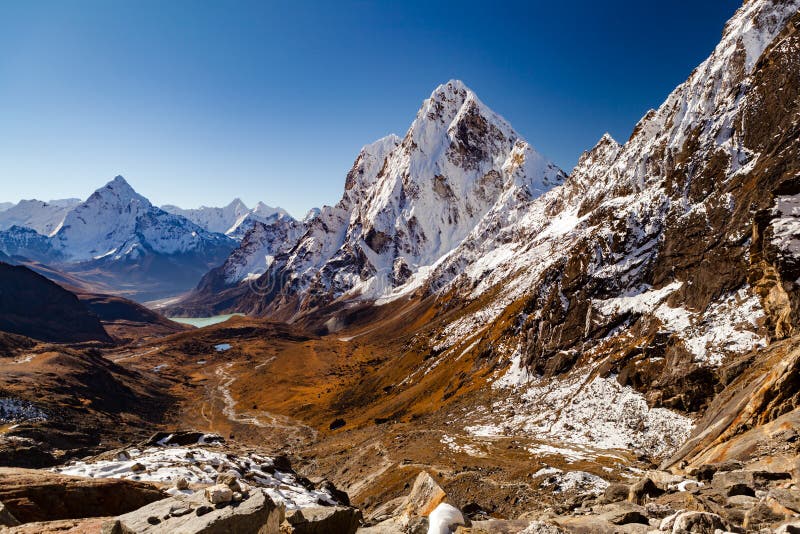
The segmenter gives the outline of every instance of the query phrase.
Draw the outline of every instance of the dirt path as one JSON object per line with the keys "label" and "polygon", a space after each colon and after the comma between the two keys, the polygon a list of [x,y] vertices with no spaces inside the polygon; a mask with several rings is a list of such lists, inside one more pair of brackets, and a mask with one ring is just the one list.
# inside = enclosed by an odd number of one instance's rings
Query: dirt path
{"label": "dirt path", "polygon": [[142,352],[130,354],[131,353],[124,353],[118,357],[108,357],[115,363],[117,363],[134,358],[145,356],[155,353],[161,350],[162,346],[158,346],[147,350]]}
{"label": "dirt path", "polygon": [[[243,411],[237,410],[237,403],[231,392],[231,386],[238,379],[230,374],[230,368],[234,365],[233,361],[216,368],[215,374],[218,379],[215,390],[223,404],[222,413],[230,422],[242,425],[249,425],[278,431],[294,442],[311,443],[317,441],[317,431],[289,417],[275,414],[261,410],[249,410]],[[207,420],[206,414],[200,414]]]}

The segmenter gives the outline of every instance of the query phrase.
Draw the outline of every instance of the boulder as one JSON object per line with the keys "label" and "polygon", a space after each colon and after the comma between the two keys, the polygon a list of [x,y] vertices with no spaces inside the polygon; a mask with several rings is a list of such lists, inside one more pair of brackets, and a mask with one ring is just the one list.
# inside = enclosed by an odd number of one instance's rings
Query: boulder
{"label": "boulder", "polygon": [[427,472],[421,471],[417,477],[410,493],[406,498],[405,502],[400,511],[407,516],[428,516],[440,504],[446,499],[446,493]]}
{"label": "boulder", "polygon": [[712,479],[712,487],[724,495],[733,495],[729,492],[734,491],[734,494],[739,494],[754,495],[756,490],[766,490],[778,483],[785,482],[791,480],[791,473],[779,472],[748,470],[735,470],[737,471],[716,472]]}
{"label": "boulder", "polygon": [[14,518],[23,523],[94,517],[112,516],[127,513],[164,498],[167,495],[154,485],[125,480],[76,477],[66,476],[47,471],[12,468],[0,468],[0,501]]}
{"label": "boulder", "polygon": [[773,499],[767,499],[761,501],[746,512],[743,523],[744,527],[751,530],[761,529],[769,527],[773,524],[793,517],[797,515],[792,511],[784,507],[779,503]]}
{"label": "boulder", "polygon": [[20,523],[8,510],[2,502],[0,502],[0,526],[4,526],[11,527],[19,525]]}
{"label": "boulder", "polygon": [[470,529],[460,529],[455,532],[462,533],[468,532],[471,534],[520,534],[524,532],[526,534],[561,534],[566,531],[552,524],[539,521],[517,520],[487,519],[489,520],[473,521]]}
{"label": "boulder", "polygon": [[603,506],[600,516],[603,520],[614,525],[641,524],[649,525],[649,521],[644,507],[628,502],[621,502]]}
{"label": "boulder", "polygon": [[361,512],[354,508],[338,506],[314,506],[291,511],[287,514],[285,524],[290,527],[289,532],[296,534],[326,534],[331,533],[354,534],[360,525],[361,519]]}
{"label": "boulder", "polygon": [[84,519],[71,519],[42,522],[35,522],[27,523],[8,529],[0,529],[3,534],[92,534],[100,534],[102,529],[102,524],[108,518],[86,518]]}
{"label": "boulder", "polygon": [[674,509],[668,505],[654,502],[650,502],[644,505],[645,509],[645,513],[649,518],[662,519],[670,515],[676,513]]}
{"label": "boulder", "polygon": [[648,498],[654,498],[663,494],[664,490],[660,489],[650,478],[644,477],[631,486],[627,498],[628,501],[640,505],[645,503]]}
{"label": "boulder", "polygon": [[106,521],[102,527],[102,534],[169,534],[176,533],[209,534],[279,534],[284,519],[285,511],[283,504],[277,504],[262,491],[254,491],[246,500],[236,503],[209,505],[203,495],[197,494],[190,496],[176,496],[152,503],[140,509]]}
{"label": "boulder", "polygon": [[415,517],[395,518],[390,519],[369,527],[360,528],[357,534],[427,534],[429,526],[428,518],[416,516]]}
{"label": "boulder", "polygon": [[131,471],[135,473],[143,472],[146,470],[146,466],[138,462],[135,462],[130,468]]}
{"label": "boulder", "polygon": [[627,500],[630,492],[630,488],[628,485],[620,483],[611,483],[606,489],[600,500],[603,503],[613,503]]}
{"label": "boulder", "polygon": [[800,513],[800,493],[796,490],[790,490],[782,488],[773,488],[769,490],[769,497],[773,499],[782,506],[796,513]]}
{"label": "boulder", "polygon": [[660,531],[667,531],[673,534],[714,534],[716,530],[728,531],[732,531],[732,527],[718,515],[706,512],[692,511],[681,511],[662,520],[660,527]]}
{"label": "boulder", "polygon": [[653,481],[658,488],[667,492],[670,486],[674,486],[686,479],[682,476],[663,471],[655,470],[650,470],[645,473],[647,478]]}
{"label": "boulder", "polygon": [[234,472],[229,471],[224,473],[219,474],[216,479],[216,484],[228,486],[233,492],[243,492],[243,487],[240,483],[239,476]]}
{"label": "boulder", "polygon": [[222,504],[230,502],[233,498],[233,492],[230,487],[224,484],[216,484],[218,485],[211,486],[205,489],[204,493],[206,500],[213,504]]}
{"label": "boulder", "polygon": [[406,504],[406,497],[397,497],[376,507],[367,518],[367,521],[371,524],[379,523],[392,517]]}
{"label": "boulder", "polygon": [[728,505],[737,508],[749,509],[759,503],[759,499],[751,496],[745,495],[736,495],[727,497],[726,501]]}
{"label": "boulder", "polygon": [[648,525],[637,523],[618,525],[608,522],[597,516],[588,515],[584,516],[556,517],[551,519],[552,522],[557,524],[566,531],[571,533],[602,534],[646,534],[653,529]]}

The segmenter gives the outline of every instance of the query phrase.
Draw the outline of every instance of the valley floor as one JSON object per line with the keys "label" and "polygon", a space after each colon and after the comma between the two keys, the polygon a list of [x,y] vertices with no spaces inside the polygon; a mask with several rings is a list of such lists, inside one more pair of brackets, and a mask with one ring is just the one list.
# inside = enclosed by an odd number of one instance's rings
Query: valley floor
{"label": "valley floor", "polygon": [[[295,458],[294,465],[307,476],[330,479],[349,494],[353,502],[368,514],[374,507],[405,494],[420,470],[434,473],[438,483],[461,505],[475,504],[493,515],[512,518],[522,512],[562,505],[566,494],[601,494],[610,482],[636,477],[654,464],[624,449],[597,449],[509,428],[503,432],[501,414],[492,419],[492,405],[508,400],[507,392],[495,390],[486,378],[463,393],[443,400],[442,392],[450,386],[454,370],[431,377],[406,393],[397,385],[407,378],[403,342],[356,330],[321,336],[296,331],[286,326],[238,318],[220,325],[175,336],[136,348],[108,353],[106,357],[141,373],[152,373],[171,384],[171,395],[180,400],[165,427],[190,428],[219,434],[249,446],[259,446]],[[500,422],[500,428],[489,434],[480,431],[491,421]],[[468,369],[476,363],[467,356],[462,363]]]}

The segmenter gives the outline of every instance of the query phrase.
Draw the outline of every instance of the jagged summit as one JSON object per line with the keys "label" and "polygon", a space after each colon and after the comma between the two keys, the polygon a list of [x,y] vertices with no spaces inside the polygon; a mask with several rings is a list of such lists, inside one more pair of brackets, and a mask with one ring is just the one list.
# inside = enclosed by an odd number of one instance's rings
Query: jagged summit
{"label": "jagged summit", "polygon": [[[380,298],[405,286],[413,288],[413,279],[450,252],[489,214],[503,219],[521,201],[533,199],[563,182],[565,174],[537,152],[501,117],[484,104],[463,82],[452,80],[437,87],[423,103],[403,138],[391,134],[363,147],[346,177],[342,199],[336,206],[326,206],[310,221],[298,241],[285,254],[275,257],[268,267],[275,272],[263,275],[292,283],[274,289],[284,293],[280,297],[248,294],[242,298],[252,300],[243,306],[260,310],[272,307],[302,308],[310,303],[350,295],[362,298]],[[224,275],[225,280],[252,279],[254,273],[246,271],[254,265],[243,252],[236,252],[235,270]]]}
{"label": "jagged summit", "polygon": [[[123,203],[130,202],[139,202],[146,206],[151,205],[148,199],[136,192],[123,176],[118,175],[103,187],[95,191],[86,201],[91,202],[93,197],[100,198],[107,200],[114,198]],[[110,191],[111,195],[108,194]]]}
{"label": "jagged summit", "polygon": [[236,240],[241,240],[244,236],[253,226],[255,222],[269,223],[271,220],[282,217],[290,217],[287,211],[279,207],[272,207],[260,201],[251,209],[238,197],[223,207],[214,207],[204,206],[194,209],[183,209],[174,205],[163,205],[162,209],[169,213],[185,217],[207,231],[224,234]]}
{"label": "jagged summit", "polygon": [[60,228],[53,236],[53,247],[66,257],[74,261],[84,261],[109,257],[119,258],[126,257],[136,258],[148,251],[164,254],[184,253],[199,248],[204,248],[211,243],[220,244],[225,240],[221,235],[216,237],[184,218],[170,214],[152,205],[148,199],[136,192],[122,176],[118,176],[104,186],[98,189],[84,202],[73,208],[66,216]]}

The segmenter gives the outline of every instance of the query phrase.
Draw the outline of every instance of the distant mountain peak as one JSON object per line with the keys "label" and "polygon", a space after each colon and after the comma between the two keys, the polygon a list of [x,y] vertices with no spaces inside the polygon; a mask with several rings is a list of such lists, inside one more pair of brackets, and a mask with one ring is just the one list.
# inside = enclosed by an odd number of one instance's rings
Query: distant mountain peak
{"label": "distant mountain peak", "polygon": [[[109,182],[104,186],[93,193],[86,202],[90,202],[94,199],[102,199],[106,202],[111,201],[126,203],[137,201],[147,208],[152,204],[143,196],[136,192],[132,186],[121,175],[117,175],[114,179]],[[112,192],[111,196],[106,192]]]}

